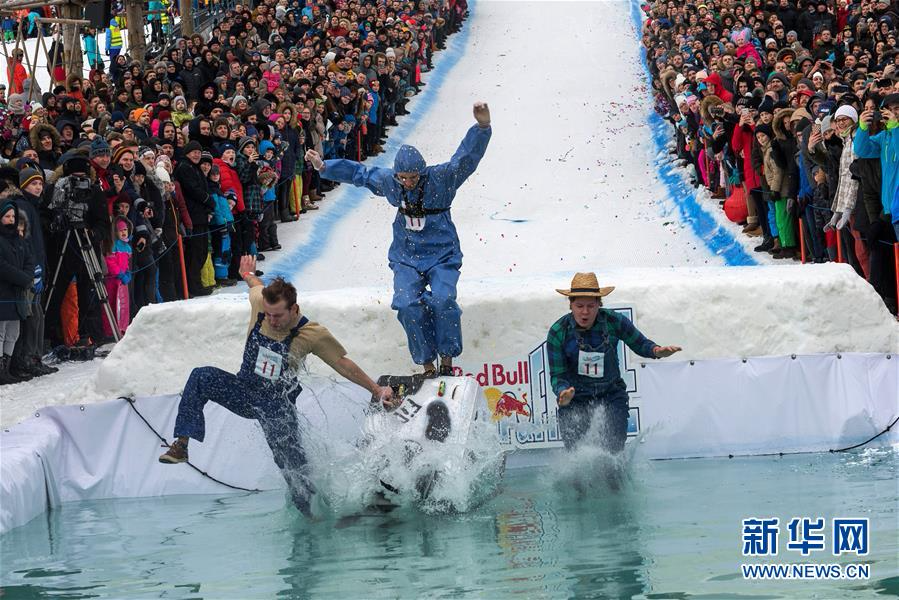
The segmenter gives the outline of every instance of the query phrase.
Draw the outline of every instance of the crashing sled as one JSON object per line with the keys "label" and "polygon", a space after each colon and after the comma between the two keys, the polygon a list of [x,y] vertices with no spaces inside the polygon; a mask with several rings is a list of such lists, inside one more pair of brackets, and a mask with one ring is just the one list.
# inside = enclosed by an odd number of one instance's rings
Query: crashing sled
{"label": "crashing sled", "polygon": [[[403,402],[392,411],[375,411],[367,417],[364,427],[369,455],[377,456],[377,480],[380,487],[373,494],[372,505],[387,511],[403,503],[404,496],[414,503],[426,503],[454,510],[469,508],[459,505],[459,498],[467,499],[473,496],[469,488],[479,484],[485,474],[492,487],[499,487],[504,461],[496,430],[485,417],[486,405],[480,388],[475,380],[469,377],[450,377],[426,378],[420,375],[408,376],[382,376],[378,385],[389,385]],[[443,484],[452,490],[438,490]]]}

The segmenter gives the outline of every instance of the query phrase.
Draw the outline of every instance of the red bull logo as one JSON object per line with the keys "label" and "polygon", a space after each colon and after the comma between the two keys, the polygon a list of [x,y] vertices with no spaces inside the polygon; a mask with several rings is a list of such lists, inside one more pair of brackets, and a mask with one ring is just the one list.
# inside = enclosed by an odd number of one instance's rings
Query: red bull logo
{"label": "red bull logo", "polygon": [[497,421],[503,418],[518,415],[529,418],[531,414],[530,408],[527,398],[527,393],[522,393],[522,398],[520,401],[514,392],[502,392],[495,388],[489,388],[485,391],[485,395],[488,401],[488,405],[492,412],[492,420]]}

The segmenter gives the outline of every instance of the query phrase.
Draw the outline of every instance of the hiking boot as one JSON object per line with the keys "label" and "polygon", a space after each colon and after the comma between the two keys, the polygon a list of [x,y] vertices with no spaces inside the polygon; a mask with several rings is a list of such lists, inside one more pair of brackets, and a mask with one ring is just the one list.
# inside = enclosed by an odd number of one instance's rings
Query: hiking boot
{"label": "hiking boot", "polygon": [[160,463],[169,464],[176,464],[186,462],[188,461],[188,449],[186,444],[177,439],[169,446],[169,449],[162,455],[158,459]]}
{"label": "hiking boot", "polygon": [[773,245],[772,246],[767,252],[772,255],[776,253],[779,254],[782,249],[778,239],[774,237],[773,241]]}
{"label": "hiking boot", "polygon": [[760,226],[756,226],[752,228],[742,232],[749,237],[758,237],[763,235],[763,231]]}
{"label": "hiking boot", "polygon": [[46,375],[55,373],[59,371],[59,368],[44,364],[40,358],[34,358],[32,364],[32,369],[42,375]]}
{"label": "hiking boot", "polygon": [[437,377],[438,373],[437,369],[433,363],[434,362],[430,362],[423,365],[424,371],[424,378],[433,378]]}
{"label": "hiking boot", "polygon": [[302,205],[304,210],[317,210],[319,209],[311,200],[309,196],[304,196],[303,201],[303,205]]}
{"label": "hiking boot", "polygon": [[790,259],[794,258],[797,254],[796,249],[792,247],[787,248],[781,248],[779,252],[773,258],[780,259]]}
{"label": "hiking boot", "polygon": [[768,237],[763,240],[762,244],[754,248],[754,252],[766,252],[770,250],[774,247],[774,242],[773,238]]}
{"label": "hiking boot", "polygon": [[29,381],[36,376],[27,366],[12,361],[12,357],[5,357],[8,363],[7,370],[8,377],[16,380],[16,382],[24,382]]}
{"label": "hiking boot", "polygon": [[265,256],[261,252],[257,252],[256,259],[257,262],[261,262],[265,260]]}
{"label": "hiking boot", "polygon": [[439,376],[453,376],[454,373],[452,364],[442,364],[439,369]]}
{"label": "hiking boot", "polygon": [[9,368],[10,356],[0,356],[0,385],[14,384],[20,382],[20,380],[14,377],[9,374]]}

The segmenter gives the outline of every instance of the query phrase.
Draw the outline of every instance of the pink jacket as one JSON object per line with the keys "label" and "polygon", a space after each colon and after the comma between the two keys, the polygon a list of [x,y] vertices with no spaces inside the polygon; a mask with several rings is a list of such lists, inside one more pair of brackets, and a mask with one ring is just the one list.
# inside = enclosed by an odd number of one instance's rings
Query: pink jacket
{"label": "pink jacket", "polygon": [[105,257],[108,277],[112,278],[120,274],[129,270],[130,262],[130,254],[121,251],[108,254]]}

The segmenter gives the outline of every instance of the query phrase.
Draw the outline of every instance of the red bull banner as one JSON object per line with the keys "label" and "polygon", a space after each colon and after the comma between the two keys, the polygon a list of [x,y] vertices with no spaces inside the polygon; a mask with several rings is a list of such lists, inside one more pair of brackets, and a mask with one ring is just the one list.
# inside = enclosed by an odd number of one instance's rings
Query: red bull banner
{"label": "red bull banner", "polygon": [[[563,446],[559,432],[556,416],[557,402],[551,386],[545,340],[536,340],[530,351],[518,355],[475,364],[463,362],[455,368],[455,375],[466,375],[475,378],[483,391],[486,402],[486,412],[497,427],[502,443],[520,449],[552,448]],[[628,436],[636,436],[640,429],[640,405],[637,372],[637,359],[623,343],[619,342],[618,351],[620,371],[627,386],[630,399],[630,416],[628,426]],[[633,322],[635,312],[629,307],[610,309],[621,313]]]}

